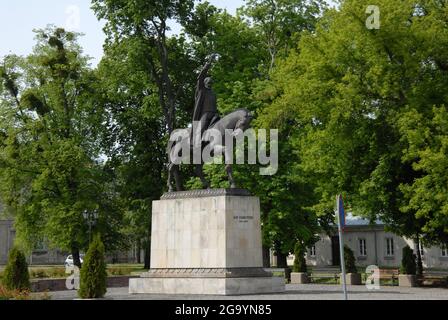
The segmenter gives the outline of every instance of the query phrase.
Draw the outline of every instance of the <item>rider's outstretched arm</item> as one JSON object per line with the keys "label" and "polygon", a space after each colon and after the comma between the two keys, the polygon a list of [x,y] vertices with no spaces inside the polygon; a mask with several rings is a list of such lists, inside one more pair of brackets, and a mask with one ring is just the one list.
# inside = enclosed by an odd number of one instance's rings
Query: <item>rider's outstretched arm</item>
{"label": "rider's outstretched arm", "polygon": [[204,66],[200,73],[198,77],[198,81],[197,88],[200,89],[204,88],[205,86],[204,81],[207,76],[209,70],[210,70],[214,57],[213,55],[212,55]]}

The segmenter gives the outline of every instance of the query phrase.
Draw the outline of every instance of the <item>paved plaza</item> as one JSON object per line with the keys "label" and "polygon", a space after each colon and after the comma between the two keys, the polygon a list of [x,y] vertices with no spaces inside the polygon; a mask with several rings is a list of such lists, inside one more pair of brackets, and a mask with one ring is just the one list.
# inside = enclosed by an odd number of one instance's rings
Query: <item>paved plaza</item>
{"label": "paved plaza", "polygon": [[[343,295],[340,285],[325,285],[309,284],[307,285],[286,285],[286,293],[278,294],[254,295],[232,296],[213,296],[207,295],[203,296],[191,295],[162,295],[146,294],[132,295],[128,293],[128,288],[109,288],[105,298],[112,300],[343,300]],[[384,286],[379,290],[369,290],[364,286],[348,286],[349,296],[349,300],[448,300],[448,289],[438,288],[409,288]],[[71,300],[77,298],[76,291],[64,291],[60,292],[50,292],[52,300]]]}

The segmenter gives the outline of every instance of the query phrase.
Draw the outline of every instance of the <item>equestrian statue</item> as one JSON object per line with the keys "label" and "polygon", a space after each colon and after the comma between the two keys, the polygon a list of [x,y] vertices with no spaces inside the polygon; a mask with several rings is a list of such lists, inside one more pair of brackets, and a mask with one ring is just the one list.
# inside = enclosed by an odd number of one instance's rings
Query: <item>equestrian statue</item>
{"label": "equestrian statue", "polygon": [[[213,62],[217,61],[219,55],[213,54],[208,58],[198,77],[195,96],[195,101],[192,126],[178,131],[183,134],[179,134],[176,139],[170,139],[167,150],[169,160],[168,171],[168,180],[167,185],[170,193],[174,190],[171,181],[173,176],[175,179],[177,192],[183,190],[179,172],[179,167],[180,163],[188,163],[187,159],[192,159],[191,154],[200,154],[200,161],[195,161],[195,173],[200,179],[204,189],[208,189],[210,186],[204,175],[203,171],[204,159],[202,159],[202,153],[206,147],[213,154],[219,153],[224,155],[226,159],[231,159],[233,152],[233,140],[231,145],[227,145],[229,141],[226,137],[230,131],[232,140],[248,129],[253,118],[252,114],[246,109],[239,109],[221,118],[217,108],[217,98],[215,93],[212,88],[213,80],[208,74],[212,66]],[[226,161],[226,170],[231,188],[237,188],[232,172],[232,166],[231,162]]]}

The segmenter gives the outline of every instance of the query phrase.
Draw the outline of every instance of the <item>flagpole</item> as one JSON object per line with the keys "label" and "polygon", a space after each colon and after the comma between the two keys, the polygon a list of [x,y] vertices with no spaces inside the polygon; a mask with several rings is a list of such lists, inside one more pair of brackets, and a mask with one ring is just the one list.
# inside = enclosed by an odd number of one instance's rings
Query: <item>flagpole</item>
{"label": "flagpole", "polygon": [[344,211],[342,199],[342,195],[338,195],[337,198],[337,203],[338,225],[339,236],[340,254],[340,259],[342,275],[342,280],[344,296],[344,300],[348,300],[346,281],[346,273],[345,268],[344,251],[343,230],[343,225],[345,218],[345,213]]}

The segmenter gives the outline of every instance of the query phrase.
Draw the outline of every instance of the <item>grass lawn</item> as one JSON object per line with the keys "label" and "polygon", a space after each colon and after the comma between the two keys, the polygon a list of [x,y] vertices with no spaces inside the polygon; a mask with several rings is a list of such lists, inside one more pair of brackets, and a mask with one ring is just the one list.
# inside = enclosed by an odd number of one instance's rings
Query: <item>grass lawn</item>
{"label": "grass lawn", "polygon": [[[66,270],[64,266],[54,265],[41,265],[37,266],[33,265],[29,267],[30,278],[33,279],[56,278],[66,278],[67,276]],[[120,276],[137,275],[142,272],[146,271],[143,264],[110,264],[107,266],[108,276]],[[0,277],[1,279],[4,268],[3,266],[0,270]]]}

